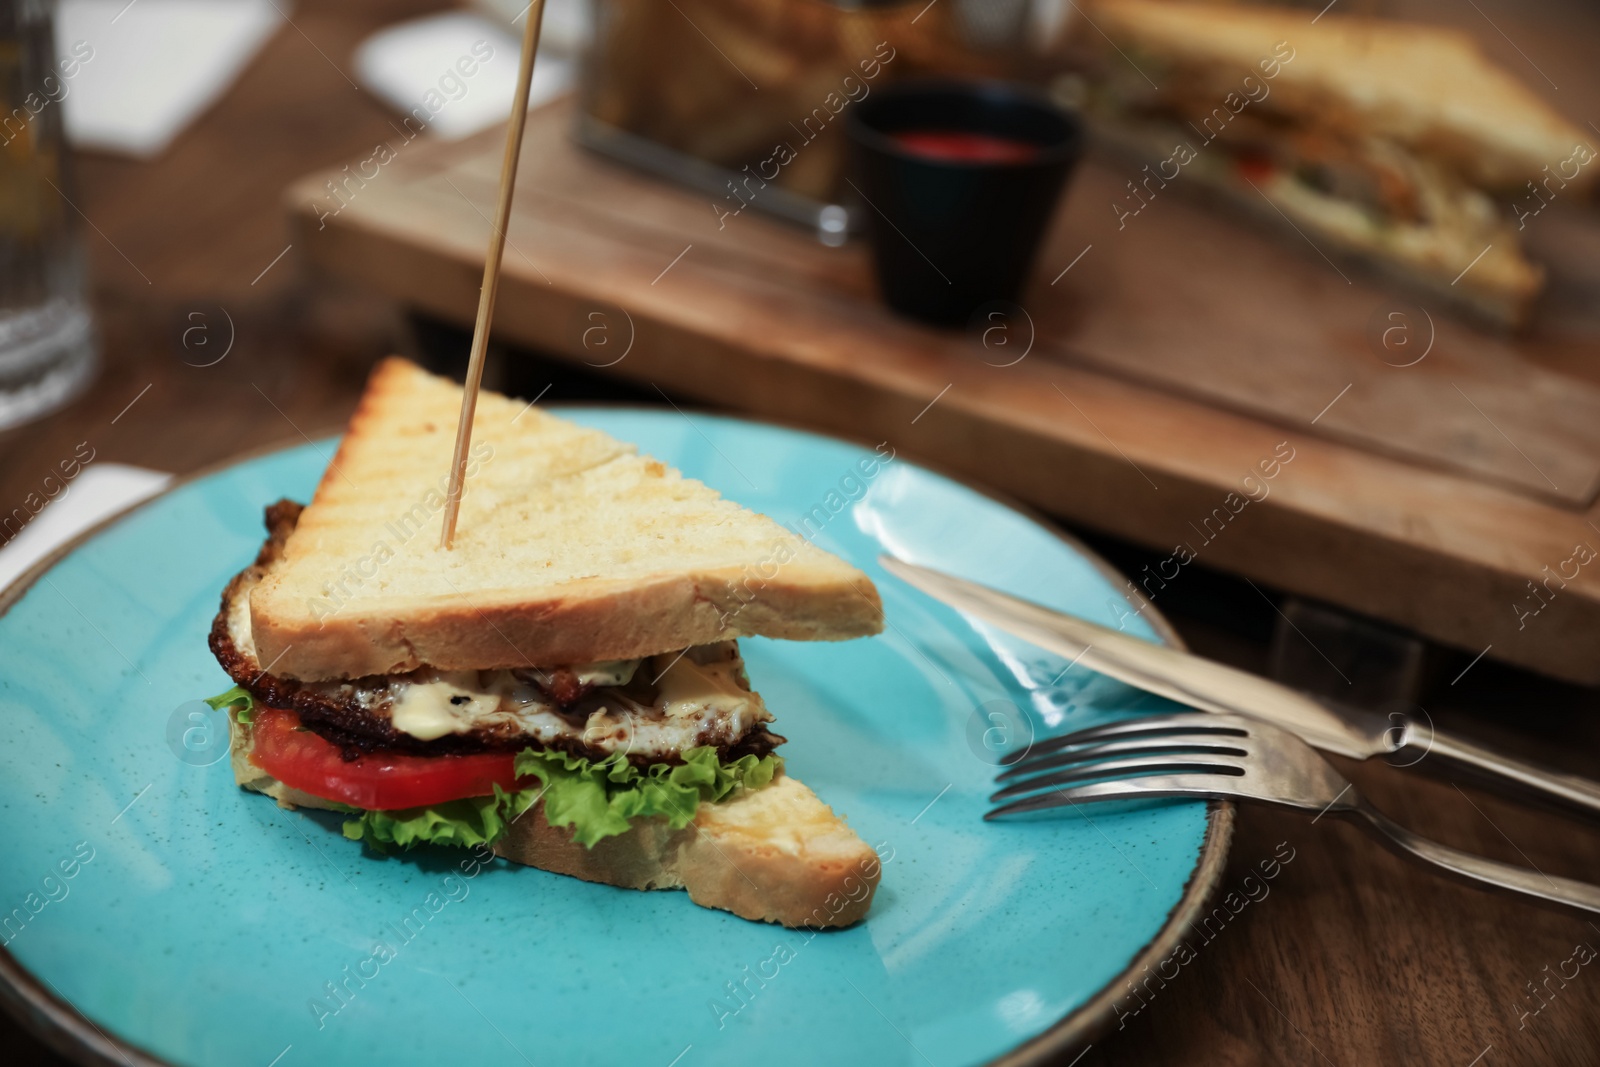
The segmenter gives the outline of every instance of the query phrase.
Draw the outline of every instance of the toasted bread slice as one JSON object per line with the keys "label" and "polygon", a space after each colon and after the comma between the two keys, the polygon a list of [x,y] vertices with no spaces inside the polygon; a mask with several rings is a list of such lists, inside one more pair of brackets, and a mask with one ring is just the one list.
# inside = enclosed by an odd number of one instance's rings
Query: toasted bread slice
{"label": "toasted bread slice", "polygon": [[[1262,107],[1354,135],[1383,137],[1447,160],[1485,188],[1515,190],[1571,157],[1575,145],[1593,145],[1593,139],[1550,107],[1542,97],[1486,58],[1471,35],[1436,25],[1325,14],[1312,24],[1302,10],[1141,0],[1100,0],[1091,9],[1095,26],[1121,46],[1197,77],[1201,86],[1212,73],[1217,104],[1248,74],[1260,75],[1258,64],[1285,41],[1294,58],[1278,65]],[[1586,185],[1600,168],[1585,167],[1574,181]],[[1151,72],[1156,83],[1163,83],[1162,72]]]}
{"label": "toasted bread slice", "polygon": [[701,906],[728,911],[747,919],[818,928],[850,925],[867,915],[881,870],[877,854],[807,787],[788,775],[780,775],[769,785],[720,803],[702,804],[690,826],[675,832],[660,818],[640,820],[630,831],[587,848],[573,841],[569,830],[550,826],[540,804],[515,822],[494,851],[513,861],[594,882],[636,889],[682,888]]}
{"label": "toasted bread slice", "polygon": [[[718,803],[702,804],[689,826],[674,832],[661,817],[641,819],[625,834],[603,839],[590,849],[574,841],[569,830],[549,825],[541,802],[522,814],[494,847],[497,854],[515,862],[593,882],[634,889],[686,889],[692,901],[701,906],[729,911],[743,918],[795,927],[829,928],[851,925],[866,916],[882,871],[878,855],[847,824],[800,782],[781,773],[771,784]],[[232,729],[232,767],[239,786],[271,796],[283,807],[343,810],[325,800],[282,784],[249,760],[249,732],[234,722]]]}
{"label": "toasted bread slice", "polygon": [[835,641],[879,632],[883,615],[877,591],[865,574],[782,527],[599,431],[583,428],[532,406],[487,391],[477,401],[471,459],[453,549],[437,547],[461,388],[398,358],[378,364],[342,443],[284,550],[283,561],[251,591],[251,627],[260,660],[280,675],[309,681],[404,672],[425,665],[445,670],[551,666],[637,658],[741,636]]}

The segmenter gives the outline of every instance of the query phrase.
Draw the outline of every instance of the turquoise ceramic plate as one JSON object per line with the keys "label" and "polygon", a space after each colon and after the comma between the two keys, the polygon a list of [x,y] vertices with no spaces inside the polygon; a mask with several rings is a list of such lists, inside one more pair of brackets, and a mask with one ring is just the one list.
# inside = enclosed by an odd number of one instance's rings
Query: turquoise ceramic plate
{"label": "turquoise ceramic plate", "polygon": [[[1130,976],[1168,953],[1215,880],[1225,854],[1231,808],[1168,801],[1007,825],[981,822],[1000,750],[1024,739],[1162,707],[1161,703],[968,621],[885,575],[875,560],[885,550],[1107,622],[1120,598],[1114,577],[1081,548],[1006,505],[899,459],[862,466],[873,450],[761,424],[642,410],[574,409],[567,414],[638,445],[743,503],[807,531],[874,577],[889,620],[883,636],[840,644],[745,641],[750,676],[777,716],[791,771],[836,808],[883,857],[882,885],[869,920],[842,933],[799,933],[695,907],[681,892],[627,892],[497,862],[476,872],[449,849],[380,859],[341,837],[336,816],[288,813],[234,785],[221,738],[189,702],[227,687],[205,644],[222,585],[256,553],[263,506],[283,495],[307,500],[330,454],[328,444],[273,453],[184,484],[95,533],[55,560],[0,616],[0,932],[5,999],[84,1056],[184,1064],[615,1064],[690,1067],[846,1063],[958,1065],[1035,1059],[1091,1035]],[[1134,624],[1155,640],[1151,610]]]}

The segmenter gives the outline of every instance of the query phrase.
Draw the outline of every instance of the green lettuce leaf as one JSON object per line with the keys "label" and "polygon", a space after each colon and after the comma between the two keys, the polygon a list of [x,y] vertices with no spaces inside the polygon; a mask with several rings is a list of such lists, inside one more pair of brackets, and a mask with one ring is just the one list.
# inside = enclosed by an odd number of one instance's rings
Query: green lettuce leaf
{"label": "green lettuce leaf", "polygon": [[379,852],[386,852],[393,846],[409,849],[423,843],[465,847],[491,844],[503,835],[511,823],[538,799],[538,790],[530,789],[507,792],[496,785],[493,797],[466,798],[425,807],[388,811],[360,811],[343,825],[343,835],[352,840],[362,841]]}
{"label": "green lettuce leaf", "polygon": [[701,803],[722,801],[739,788],[757,789],[768,785],[782,765],[781,757],[747,755],[731,763],[721,763],[715,748],[706,745],[684,752],[682,765],[657,764],[641,770],[619,753],[598,762],[557,751],[527,749],[516,756],[515,769],[519,776],[533,775],[543,784],[544,814],[550,825],[572,827],[575,840],[590,848],[601,839],[627,832],[633,819],[663,815],[674,830],[687,826]]}
{"label": "green lettuce leaf", "polygon": [[393,811],[363,811],[343,825],[344,835],[384,852],[395,846],[408,849],[423,843],[468,847],[497,842],[515,819],[543,797],[545,816],[550,825],[572,827],[575,840],[588,847],[607,837],[626,833],[633,819],[662,816],[674,830],[688,826],[701,803],[725,800],[739,788],[758,789],[768,785],[782,765],[781,757],[747,755],[731,763],[722,763],[714,747],[704,746],[684,752],[684,764],[659,764],[640,770],[619,753],[599,762],[557,751],[525,749],[514,758],[516,775],[538,777],[540,786],[508,792],[496,786],[494,797],[468,798],[426,807]]}
{"label": "green lettuce leaf", "polygon": [[[493,797],[466,798],[425,807],[386,811],[364,810],[339,805],[339,809],[355,816],[343,824],[344,837],[363,842],[380,852],[427,843],[461,847],[491,845],[505,834],[511,823],[543,797],[549,824],[573,828],[575,840],[588,847],[605,838],[627,832],[633,819],[662,816],[674,830],[689,825],[701,803],[723,801],[740,788],[757,789],[767,786],[783,765],[782,757],[746,755],[730,763],[721,762],[715,747],[703,746],[683,752],[683,764],[636,767],[620,754],[597,761],[556,751],[525,749],[514,758],[517,776],[538,778],[539,786],[507,792],[496,785]],[[249,726],[256,706],[247,689],[237,686],[204,702],[216,709],[230,709],[237,722]]]}
{"label": "green lettuce leaf", "polygon": [[221,710],[241,705],[235,715],[238,722],[248,725],[252,722],[254,709],[254,700],[250,693],[241,686],[237,685],[223,693],[203,701],[215,710]]}

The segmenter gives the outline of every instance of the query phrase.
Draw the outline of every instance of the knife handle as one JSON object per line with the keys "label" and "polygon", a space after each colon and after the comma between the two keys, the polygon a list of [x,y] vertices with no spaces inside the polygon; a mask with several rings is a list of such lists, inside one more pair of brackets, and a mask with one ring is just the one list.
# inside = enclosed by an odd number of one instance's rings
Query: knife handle
{"label": "knife handle", "polygon": [[1427,752],[1463,766],[1492,774],[1559,801],[1592,817],[1600,818],[1600,783],[1582,777],[1551,769],[1503,755],[1468,741],[1434,730]]}
{"label": "knife handle", "polygon": [[1600,915],[1600,886],[1558,876],[1546,876],[1541,872],[1475,855],[1423,837],[1398,824],[1358,795],[1341,814],[1359,816],[1383,843],[1400,854],[1432,864],[1462,882],[1526,895],[1547,903]]}

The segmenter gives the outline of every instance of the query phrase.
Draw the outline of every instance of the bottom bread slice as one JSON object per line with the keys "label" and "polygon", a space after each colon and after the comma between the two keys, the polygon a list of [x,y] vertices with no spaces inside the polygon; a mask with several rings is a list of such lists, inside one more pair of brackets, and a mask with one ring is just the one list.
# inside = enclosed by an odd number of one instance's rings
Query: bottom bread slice
{"label": "bottom bread slice", "polygon": [[[589,849],[573,840],[571,830],[549,825],[540,802],[516,819],[493,849],[511,861],[594,882],[631,889],[685,889],[694,904],[729,911],[743,918],[794,927],[827,928],[851,925],[867,915],[882,871],[878,854],[804,784],[782,773],[771,784],[718,803],[702,804],[689,826],[675,831],[660,816],[637,820],[627,833],[603,839]],[[283,807],[338,809],[336,804],[287,786],[250,762],[248,733],[233,725],[232,766],[239,786],[271,796]]]}
{"label": "bottom bread slice", "polygon": [[595,882],[637,889],[684,888],[696,904],[728,911],[747,919],[818,928],[850,925],[866,915],[881,872],[877,854],[804,784],[783,774],[767,786],[720,803],[702,804],[689,826],[674,832],[661,817],[640,820],[625,834],[601,840],[589,849],[572,841],[570,831],[549,825],[540,804],[518,820],[495,846],[496,853],[517,862]]}

